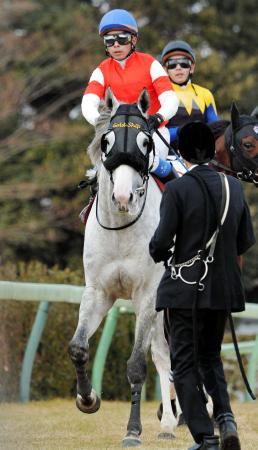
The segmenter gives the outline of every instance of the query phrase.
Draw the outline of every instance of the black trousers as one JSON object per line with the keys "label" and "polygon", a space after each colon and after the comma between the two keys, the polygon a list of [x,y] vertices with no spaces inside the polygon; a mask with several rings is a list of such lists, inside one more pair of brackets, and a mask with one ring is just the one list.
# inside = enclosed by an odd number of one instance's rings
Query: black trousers
{"label": "black trousers", "polygon": [[199,387],[202,380],[208,394],[212,397],[215,417],[222,413],[231,412],[230,402],[222,363],[220,355],[221,345],[223,339],[227,317],[227,311],[203,310],[197,310],[196,325],[198,367],[196,363],[194,348],[192,310],[178,309],[167,309],[165,312],[165,331],[170,349],[171,363],[176,391],[178,398],[184,417],[195,442],[199,443],[203,441],[203,436],[214,435],[214,428],[206,409],[206,403]]}

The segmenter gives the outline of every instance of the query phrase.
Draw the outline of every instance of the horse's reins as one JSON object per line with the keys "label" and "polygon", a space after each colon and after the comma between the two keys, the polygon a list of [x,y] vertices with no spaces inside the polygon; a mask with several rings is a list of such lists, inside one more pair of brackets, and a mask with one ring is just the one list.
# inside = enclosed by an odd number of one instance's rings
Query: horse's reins
{"label": "horse's reins", "polygon": [[236,176],[239,180],[249,182],[253,182],[256,186],[258,183],[258,174],[253,173],[252,171],[246,168],[244,168],[241,173],[241,171],[237,171],[219,162],[214,159],[210,160],[210,162],[213,165],[227,172]]}
{"label": "horse's reins", "polygon": [[[210,162],[217,167],[226,171],[234,175],[239,179],[243,181],[252,182],[256,185],[258,185],[258,174],[249,169],[244,167],[242,171],[237,171],[219,162],[214,159],[213,158]],[[238,148],[235,144],[235,132],[239,131],[242,127],[236,130],[232,130],[232,139],[230,147],[226,144],[227,149],[231,152],[229,155],[231,161],[233,154],[239,161],[242,165],[244,161],[245,163],[245,158],[243,158],[241,153]],[[184,168],[188,173],[188,169],[182,160],[178,156],[175,150],[166,140],[157,129],[156,132],[157,134],[163,142],[169,149],[178,161]],[[173,172],[177,178],[178,175],[172,165]]]}
{"label": "horse's reins", "polygon": [[221,163],[214,159],[211,159],[210,162],[211,163],[217,167],[233,174],[238,178],[238,172],[227,166]]}
{"label": "horse's reins", "polygon": [[[183,161],[178,155],[174,148],[169,144],[159,131],[157,128],[155,131],[156,133],[162,141],[167,147],[171,152],[176,159],[183,167],[186,171],[187,173],[189,170],[186,165],[185,165]],[[174,168],[172,164],[172,170],[176,178],[180,177]]]}

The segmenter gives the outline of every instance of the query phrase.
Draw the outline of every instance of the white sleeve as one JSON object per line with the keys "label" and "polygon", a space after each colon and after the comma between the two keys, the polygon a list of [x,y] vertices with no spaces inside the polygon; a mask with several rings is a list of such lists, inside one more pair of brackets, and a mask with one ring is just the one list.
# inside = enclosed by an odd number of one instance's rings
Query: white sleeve
{"label": "white sleeve", "polygon": [[157,112],[163,116],[164,120],[168,120],[175,115],[178,109],[179,103],[178,97],[177,96],[175,92],[171,89],[171,91],[166,91],[159,95],[159,99],[161,106],[159,110]]}
{"label": "white sleeve", "polygon": [[[83,116],[90,124],[95,126],[97,120],[100,114],[99,114],[98,110],[100,102],[100,97],[96,94],[95,94],[88,93],[83,96],[81,107]],[[102,72],[100,68],[96,68],[93,72],[90,78],[89,83],[89,85],[92,81],[96,81],[99,83],[104,86],[104,78]]]}
{"label": "white sleeve", "polygon": [[100,98],[95,94],[85,94],[83,97],[81,107],[83,116],[91,125],[95,126],[97,120],[100,114],[99,113],[98,109],[100,102]]}
{"label": "white sleeve", "polygon": [[99,67],[97,68],[93,71],[89,81],[89,83],[93,81],[96,81],[100,83],[100,84],[104,86],[104,77],[102,72],[100,68]]}
{"label": "white sleeve", "polygon": [[[164,120],[168,120],[175,115],[178,109],[179,103],[177,96],[171,86],[171,91],[166,91],[162,93],[158,96],[161,106],[157,112],[163,116]],[[150,73],[153,82],[160,77],[168,76],[165,70],[159,62],[156,60],[151,64]]]}
{"label": "white sleeve", "polygon": [[152,80],[153,83],[157,78],[161,77],[168,76],[165,70],[160,63],[156,60],[154,60],[151,65],[150,69],[150,73]]}

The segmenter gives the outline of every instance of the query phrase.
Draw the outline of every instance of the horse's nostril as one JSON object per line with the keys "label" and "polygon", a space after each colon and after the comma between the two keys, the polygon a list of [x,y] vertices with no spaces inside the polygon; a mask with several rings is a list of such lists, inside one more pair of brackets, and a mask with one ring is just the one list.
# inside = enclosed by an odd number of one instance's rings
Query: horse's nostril
{"label": "horse's nostril", "polygon": [[112,200],[114,203],[115,200],[115,196],[113,192],[112,194]]}
{"label": "horse's nostril", "polygon": [[131,193],[130,192],[129,202],[132,202],[133,198],[133,194]]}

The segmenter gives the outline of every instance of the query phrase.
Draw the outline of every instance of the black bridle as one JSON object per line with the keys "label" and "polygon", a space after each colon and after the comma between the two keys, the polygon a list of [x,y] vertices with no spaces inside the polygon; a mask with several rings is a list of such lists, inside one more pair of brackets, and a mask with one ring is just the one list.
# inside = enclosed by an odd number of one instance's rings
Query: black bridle
{"label": "black bridle", "polygon": [[[241,131],[248,126],[253,126],[257,125],[257,120],[253,117],[247,118],[239,127],[234,129],[231,124],[226,128],[224,135],[225,139],[225,143],[226,149],[229,155],[230,161],[230,168],[217,161],[213,159],[211,163],[217,167],[235,175],[239,179],[246,182],[250,182],[254,183],[257,188],[258,186],[258,161],[244,155],[243,151],[241,149]],[[234,160],[238,163],[242,170],[234,170]]]}
{"label": "black bridle", "polygon": [[[149,156],[151,151],[155,152],[154,144],[151,132],[149,128],[147,120],[141,113],[136,104],[121,104],[118,108],[115,114],[111,119],[108,129],[103,135],[101,139],[102,162],[107,171],[110,173],[110,179],[113,184],[113,178],[112,173],[116,168],[122,164],[128,165],[134,168],[142,177],[143,183],[139,189],[141,197],[145,193],[145,197],[140,211],[136,218],[127,224],[116,227],[108,227],[100,222],[98,211],[98,193],[96,200],[96,218],[100,226],[107,230],[121,230],[130,227],[138,221],[142,214],[146,203],[149,173],[151,169],[149,166]],[[137,136],[142,131],[146,137],[146,153],[144,154],[137,145]],[[114,132],[115,136],[115,141],[109,150],[107,137],[110,132]]]}

